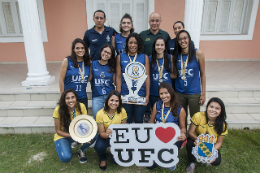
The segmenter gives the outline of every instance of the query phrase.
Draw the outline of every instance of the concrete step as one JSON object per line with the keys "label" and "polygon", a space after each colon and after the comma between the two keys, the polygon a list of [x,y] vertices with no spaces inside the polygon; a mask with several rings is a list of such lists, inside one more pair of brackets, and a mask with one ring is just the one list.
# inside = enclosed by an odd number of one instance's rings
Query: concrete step
{"label": "concrete step", "polygon": [[[44,91],[35,90],[37,91],[32,91],[20,92],[22,91],[17,92],[13,91],[14,92],[0,92],[0,101],[58,101],[60,97],[60,95],[59,91]],[[210,98],[211,97],[218,97],[222,99],[227,98],[260,98],[260,90],[240,90],[214,89],[210,89],[206,91],[206,97]],[[90,101],[92,98],[92,93],[90,89],[91,88],[87,88],[87,92],[88,98]]]}
{"label": "concrete step", "polygon": [[[32,93],[0,93],[0,101],[55,101],[57,102],[60,98],[60,93],[58,92],[51,92],[46,91],[39,93],[40,92],[35,93],[31,92]],[[92,92],[87,92],[88,99],[92,99]]]}
{"label": "concrete step", "polygon": [[[53,112],[57,105],[57,102],[55,101],[15,101],[3,102],[4,101],[0,102],[0,117],[28,117],[47,116],[52,116],[53,114]],[[92,102],[90,99],[88,102],[88,114],[91,115],[92,115]]]}
{"label": "concrete step", "polygon": [[[32,117],[0,117],[0,134],[20,134],[41,133],[55,133],[54,122],[53,118],[50,116],[40,116],[36,117],[34,116]],[[242,128],[259,129],[260,127],[260,114],[228,114],[227,117],[227,121],[229,129],[244,129]],[[190,121],[187,123],[190,124]]]}
{"label": "concrete step", "polygon": [[[23,117],[30,116],[50,116],[52,115],[54,110],[57,105],[57,101],[2,101],[0,107],[0,117],[8,117],[19,116]],[[225,104],[227,114],[238,114],[236,113],[243,114],[247,114],[245,113],[254,114],[260,114],[260,98],[226,98],[222,99]],[[88,114],[92,116],[92,100],[88,100],[88,110],[89,110]],[[202,106],[200,110],[203,111],[206,109],[206,103],[208,102],[209,98],[207,98],[205,103],[204,106]]]}

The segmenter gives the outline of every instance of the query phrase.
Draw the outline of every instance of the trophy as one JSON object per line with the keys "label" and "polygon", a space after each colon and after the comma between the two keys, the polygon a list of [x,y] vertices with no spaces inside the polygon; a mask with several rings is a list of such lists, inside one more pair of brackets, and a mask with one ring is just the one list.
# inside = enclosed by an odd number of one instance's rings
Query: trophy
{"label": "trophy", "polygon": [[80,143],[84,143],[88,142],[94,138],[97,133],[97,125],[95,120],[91,116],[87,115],[77,115],[71,122],[69,128],[69,132],[73,140],[78,142]]}
{"label": "trophy", "polygon": [[126,84],[128,88],[129,94],[127,95],[122,95],[122,102],[128,104],[134,104],[145,105],[145,97],[142,97],[138,95],[138,92],[147,78],[145,66],[141,63],[137,62],[132,62],[128,64],[125,69],[125,73],[123,73],[123,76],[125,80]]}

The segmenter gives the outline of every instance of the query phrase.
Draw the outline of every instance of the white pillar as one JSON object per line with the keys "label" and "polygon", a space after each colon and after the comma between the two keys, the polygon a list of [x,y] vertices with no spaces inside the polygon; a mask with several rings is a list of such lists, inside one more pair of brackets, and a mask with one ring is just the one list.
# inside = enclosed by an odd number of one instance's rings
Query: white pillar
{"label": "white pillar", "polygon": [[185,0],[185,15],[184,17],[185,29],[189,32],[194,43],[196,48],[199,48],[200,36],[201,24],[202,20],[203,6],[203,0]]}
{"label": "white pillar", "polygon": [[52,82],[53,82],[55,78],[54,76],[50,76],[48,71],[47,70],[46,65],[45,56],[42,39],[38,13],[37,4],[36,0],[18,0],[20,12],[21,23],[22,25],[24,42],[27,61],[28,71],[26,80],[22,82],[22,86],[35,86],[48,85]]}

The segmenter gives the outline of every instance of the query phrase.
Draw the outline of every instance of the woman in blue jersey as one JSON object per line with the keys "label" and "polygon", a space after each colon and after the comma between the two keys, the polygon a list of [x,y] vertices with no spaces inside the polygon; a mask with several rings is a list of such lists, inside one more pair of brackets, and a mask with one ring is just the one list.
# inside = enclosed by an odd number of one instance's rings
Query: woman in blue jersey
{"label": "woman in blue jersey", "polygon": [[75,90],[80,102],[84,104],[87,110],[88,110],[88,100],[86,90],[88,79],[90,75],[91,71],[90,72],[91,63],[88,48],[87,46],[82,39],[78,38],[76,38],[72,43],[71,51],[71,55],[65,58],[62,63],[60,73],[59,85],[60,89],[60,93],[64,93],[62,92],[67,89],[71,89]]}
{"label": "woman in blue jersey", "polygon": [[[185,128],[186,113],[184,109],[180,104],[178,100],[178,98],[173,89],[171,85],[168,83],[164,82],[160,84],[158,91],[160,100],[156,102],[153,107],[152,115],[151,116],[150,123],[174,123],[180,127],[181,135],[177,137],[177,141],[178,140],[175,144],[178,148],[179,149],[180,149],[182,144],[186,139],[186,126]],[[153,166],[148,169],[150,169],[154,168],[158,165],[154,164]],[[168,169],[173,170],[177,167],[175,166],[171,168]]]}
{"label": "woman in blue jersey", "polygon": [[133,24],[132,19],[132,18],[129,13],[128,15],[127,12],[122,18],[120,22],[120,31],[121,33],[116,35],[112,41],[112,44],[113,46],[116,50],[118,56],[121,53],[125,53],[125,47],[126,39],[130,33],[134,32]]}
{"label": "woman in blue jersey", "polygon": [[[204,105],[205,99],[206,85],[205,64],[205,60],[204,55],[202,51],[193,47],[189,33],[185,30],[181,30],[176,37],[175,43],[176,45],[174,50],[173,65],[173,72],[176,76],[175,85],[175,90],[183,107],[187,114],[187,107],[189,106],[190,117],[192,117],[195,113],[200,111],[200,106]],[[187,116],[186,118],[186,128],[187,126]]]}
{"label": "woman in blue jersey", "polygon": [[168,84],[172,85],[171,78],[175,76],[173,76],[171,67],[172,57],[171,55],[167,53],[166,44],[164,37],[160,36],[155,39],[152,50],[152,54],[149,58],[150,66],[150,83],[151,81],[150,88],[150,103],[152,108],[159,99],[158,90],[158,86],[163,82],[170,83]]}
{"label": "woman in blue jersey", "polygon": [[[150,88],[150,77],[149,60],[148,56],[142,53],[144,49],[143,44],[143,42],[139,34],[135,33],[130,33],[126,40],[126,53],[121,54],[117,56],[116,63],[116,88],[119,93],[124,96],[129,94],[129,91],[125,80],[123,76],[123,73],[125,73],[125,69],[128,64],[132,62],[138,62],[144,65],[145,67],[147,77],[144,83],[141,87],[138,93],[139,96],[145,98],[145,105],[131,104],[125,104],[124,102],[123,106],[127,113],[128,119],[127,118],[127,123],[132,123],[132,116],[134,119],[135,123],[143,123],[143,117],[146,107],[147,104],[149,100]],[[135,85],[133,85],[133,90],[135,87]],[[130,81],[133,83],[136,81]]]}
{"label": "woman in blue jersey", "polygon": [[113,47],[109,44],[105,44],[102,48],[99,55],[99,60],[92,61],[92,65],[91,74],[88,81],[92,80],[91,84],[92,92],[92,104],[93,116],[96,121],[96,115],[98,111],[104,107],[104,104],[107,96],[110,91],[115,89],[114,85],[115,75],[115,51]]}

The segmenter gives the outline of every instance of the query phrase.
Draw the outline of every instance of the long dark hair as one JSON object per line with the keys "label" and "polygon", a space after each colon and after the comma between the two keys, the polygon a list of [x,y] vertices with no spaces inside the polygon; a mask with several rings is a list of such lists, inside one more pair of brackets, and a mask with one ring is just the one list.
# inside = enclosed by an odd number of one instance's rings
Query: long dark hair
{"label": "long dark hair", "polygon": [[[124,30],[120,27],[121,25],[121,23],[123,19],[130,19],[130,20],[132,24],[133,27],[133,24],[133,23],[131,15],[127,13],[125,13],[123,17],[121,19],[119,27],[121,34],[123,31]],[[132,27],[130,30],[130,33],[133,33],[134,32],[134,28]]]}
{"label": "long dark hair", "polygon": [[119,92],[115,90],[111,90],[113,91],[110,91],[106,99],[104,109],[105,112],[108,112],[110,108],[108,105],[108,102],[110,98],[114,95],[118,97],[119,101],[119,106],[117,108],[117,112],[118,114],[121,113],[122,105],[122,101],[121,96]]}
{"label": "long dark hair", "polygon": [[[169,93],[171,97],[170,104],[171,111],[174,117],[178,117],[177,112],[180,106],[179,99],[178,101],[178,97],[175,93],[174,90],[170,84],[164,82],[160,84],[158,88],[158,94],[160,90],[160,89],[164,88],[167,89],[167,90]],[[160,95],[159,98],[161,101]]]}
{"label": "long dark hair", "polygon": [[78,43],[82,43],[85,49],[85,53],[83,57],[84,62],[84,66],[89,66],[91,65],[89,53],[87,45],[85,43],[82,39],[78,38],[77,38],[72,42],[71,51],[71,55],[69,56],[71,59],[73,63],[73,66],[76,68],[78,68],[78,64],[77,57],[74,51],[75,47],[76,44]]}
{"label": "long dark hair", "polygon": [[171,71],[170,67],[169,66],[169,60],[168,55],[166,42],[163,36],[160,36],[156,38],[153,44],[152,51],[152,55],[151,66],[150,64],[151,68],[156,68],[154,67],[158,64],[156,63],[157,57],[157,53],[155,49],[155,47],[157,40],[163,40],[165,45],[164,55],[163,59],[164,57],[164,67],[166,70],[167,71]]}
{"label": "long dark hair", "polygon": [[75,103],[76,109],[81,115],[82,113],[78,99],[78,97],[76,93],[73,89],[68,89],[66,90],[62,93],[60,98],[58,102],[59,108],[58,112],[60,117],[60,126],[63,126],[65,132],[69,132],[69,126],[71,122],[69,110],[67,105],[65,101],[66,97],[66,95],[70,92],[71,92],[75,95],[76,99],[76,105]]}
{"label": "long dark hair", "polygon": [[[218,135],[221,135],[221,133],[225,132],[227,128],[227,122],[225,121],[226,119],[226,115],[225,106],[223,102],[220,98],[216,97],[212,97],[214,98],[211,98],[208,102],[206,106],[206,111],[205,111],[207,123],[209,119],[208,118],[207,110],[209,105],[211,104],[209,103],[215,102],[219,104],[221,108],[221,110],[220,115],[216,118],[215,123],[215,129]],[[225,126],[225,129],[222,128]]]}
{"label": "long dark hair", "polygon": [[188,36],[189,42],[188,54],[189,56],[188,63],[189,63],[194,59],[192,58],[197,58],[193,55],[195,55],[195,50],[193,45],[192,44],[191,38],[189,33],[187,33],[189,32],[185,30],[181,30],[177,35],[175,41],[175,47],[173,52],[174,60],[175,64],[177,64],[178,53],[179,54],[181,54],[182,49],[181,48],[178,41],[181,33],[185,32]]}
{"label": "long dark hair", "polygon": [[143,42],[142,38],[138,35],[140,34],[138,34],[134,32],[135,33],[130,33],[126,40],[126,43],[125,50],[127,54],[129,50],[128,49],[128,43],[130,38],[133,37],[137,40],[138,48],[138,53],[143,53],[144,49]]}
{"label": "long dark hair", "polygon": [[104,48],[109,47],[111,51],[111,57],[108,61],[108,66],[109,64],[110,69],[109,73],[115,73],[116,64],[115,51],[115,50],[111,44],[107,43],[101,48],[101,49],[99,53],[99,60],[101,60],[101,54]]}

